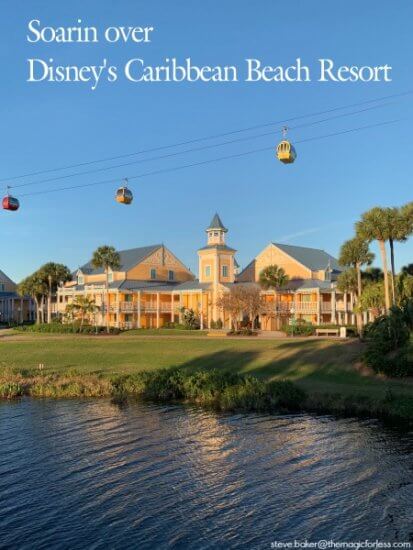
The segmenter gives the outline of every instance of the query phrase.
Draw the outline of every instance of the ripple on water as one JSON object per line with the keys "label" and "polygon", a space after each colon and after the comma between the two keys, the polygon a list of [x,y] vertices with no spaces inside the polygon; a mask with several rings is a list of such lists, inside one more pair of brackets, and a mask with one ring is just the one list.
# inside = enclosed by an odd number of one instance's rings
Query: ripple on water
{"label": "ripple on water", "polygon": [[279,417],[267,415],[220,415],[190,408],[135,404],[120,408],[107,400],[61,401],[27,399],[17,403],[0,403],[0,547],[37,548],[155,548],[267,548],[272,540],[313,539],[355,540],[359,539],[408,540],[413,512],[412,470],[413,466],[413,435],[385,429],[376,422],[297,415]]}

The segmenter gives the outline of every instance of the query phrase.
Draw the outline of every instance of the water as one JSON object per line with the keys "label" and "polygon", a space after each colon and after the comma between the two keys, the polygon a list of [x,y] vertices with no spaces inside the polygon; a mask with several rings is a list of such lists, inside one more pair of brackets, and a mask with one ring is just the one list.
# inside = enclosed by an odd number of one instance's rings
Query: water
{"label": "water", "polygon": [[312,539],[407,541],[412,539],[413,497],[413,436],[384,428],[377,422],[312,416],[222,415],[179,407],[135,404],[120,408],[106,400],[74,401],[28,400],[0,404],[0,548],[120,548],[270,548],[270,542]]}

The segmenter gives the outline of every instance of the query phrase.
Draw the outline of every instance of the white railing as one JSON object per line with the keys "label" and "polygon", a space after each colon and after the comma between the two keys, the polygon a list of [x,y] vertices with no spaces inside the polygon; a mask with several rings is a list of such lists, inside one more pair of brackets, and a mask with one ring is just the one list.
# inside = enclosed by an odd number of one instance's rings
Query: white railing
{"label": "white railing", "polygon": [[294,306],[296,313],[317,313],[318,309],[318,302],[308,301],[310,302],[295,302]]}

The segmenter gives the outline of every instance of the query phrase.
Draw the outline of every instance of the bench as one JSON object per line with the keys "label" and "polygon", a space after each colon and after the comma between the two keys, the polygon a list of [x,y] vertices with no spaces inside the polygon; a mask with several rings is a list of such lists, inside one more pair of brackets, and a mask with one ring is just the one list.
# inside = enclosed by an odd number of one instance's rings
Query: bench
{"label": "bench", "polygon": [[316,336],[322,336],[320,335],[331,336],[339,336],[339,332],[340,333],[338,328],[317,328],[316,331]]}

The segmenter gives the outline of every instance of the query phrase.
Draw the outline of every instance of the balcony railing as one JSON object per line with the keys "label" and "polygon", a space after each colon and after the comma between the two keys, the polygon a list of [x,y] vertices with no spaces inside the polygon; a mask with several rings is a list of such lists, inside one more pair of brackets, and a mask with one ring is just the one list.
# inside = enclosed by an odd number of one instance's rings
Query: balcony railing
{"label": "balcony railing", "polygon": [[[137,313],[139,309],[137,302],[121,302],[114,304],[109,305],[109,312],[120,313]],[[179,309],[179,305],[172,302],[160,302],[159,307],[159,313],[171,313],[173,307],[174,312],[177,312]],[[158,309],[157,302],[151,302],[141,301],[140,306],[141,312],[152,313],[156,313]],[[103,305],[102,311],[104,312],[106,308]]]}
{"label": "balcony railing", "polygon": [[318,302],[314,301],[311,301],[307,302],[295,302],[294,306],[296,313],[301,313],[308,314],[317,313],[318,311]]}

